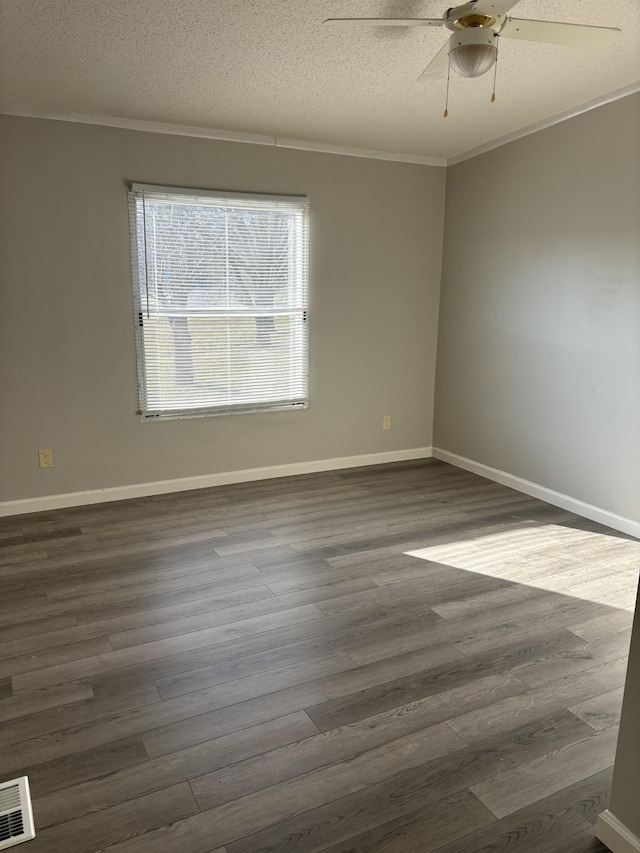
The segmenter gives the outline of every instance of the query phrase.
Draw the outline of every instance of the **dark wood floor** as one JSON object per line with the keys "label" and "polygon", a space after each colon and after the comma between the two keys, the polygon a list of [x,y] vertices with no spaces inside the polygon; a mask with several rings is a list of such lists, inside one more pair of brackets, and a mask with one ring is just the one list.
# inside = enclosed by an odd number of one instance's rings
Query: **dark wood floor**
{"label": "dark wood floor", "polygon": [[593,853],[603,849],[593,838],[595,815],[607,805],[640,555],[639,542],[452,467],[432,460],[263,482],[6,519],[0,522],[0,780],[29,774],[38,836],[28,850],[44,853],[259,853],[357,853],[490,853]]}

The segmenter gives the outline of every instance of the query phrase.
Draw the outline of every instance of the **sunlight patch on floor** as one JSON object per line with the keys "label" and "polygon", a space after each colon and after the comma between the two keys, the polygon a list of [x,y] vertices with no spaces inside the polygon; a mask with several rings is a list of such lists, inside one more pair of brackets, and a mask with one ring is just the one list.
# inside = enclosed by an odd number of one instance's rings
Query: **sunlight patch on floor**
{"label": "sunlight patch on floor", "polygon": [[459,541],[435,545],[405,552],[409,556],[496,578],[502,578],[506,582],[560,593],[620,609],[633,611],[635,604],[640,566],[640,542],[604,533],[583,530],[561,525],[528,523],[515,529],[482,535]]}

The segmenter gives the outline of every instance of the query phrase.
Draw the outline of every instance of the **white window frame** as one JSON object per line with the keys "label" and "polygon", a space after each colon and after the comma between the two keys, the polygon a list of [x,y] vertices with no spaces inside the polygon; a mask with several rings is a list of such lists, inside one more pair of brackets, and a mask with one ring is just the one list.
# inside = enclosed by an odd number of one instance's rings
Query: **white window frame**
{"label": "white window frame", "polygon": [[[129,191],[129,218],[133,296],[137,365],[139,416],[142,421],[190,418],[273,411],[292,411],[306,409],[308,405],[309,361],[308,327],[309,291],[309,199],[304,196],[288,196],[242,193],[171,187],[149,184],[131,183]],[[243,201],[258,203],[266,209],[292,208],[302,213],[303,229],[303,243],[299,263],[302,279],[302,305],[300,309],[303,326],[303,337],[300,355],[300,363],[304,385],[304,395],[291,401],[250,404],[215,405],[202,408],[184,409],[170,408],[161,410],[149,408],[147,390],[147,375],[145,363],[144,319],[149,309],[149,300],[145,297],[146,285],[146,269],[139,263],[138,224],[136,203],[142,196],[143,202],[146,194],[219,200],[221,204],[237,202],[240,207]],[[272,316],[279,314],[278,308],[268,308],[263,312]],[[225,317],[232,313],[217,310],[212,312]],[[250,314],[261,313],[253,308]]]}

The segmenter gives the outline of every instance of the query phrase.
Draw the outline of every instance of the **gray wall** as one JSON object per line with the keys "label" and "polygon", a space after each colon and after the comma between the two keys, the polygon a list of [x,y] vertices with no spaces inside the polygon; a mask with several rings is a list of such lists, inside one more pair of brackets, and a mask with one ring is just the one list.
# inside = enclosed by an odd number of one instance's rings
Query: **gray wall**
{"label": "gray wall", "polygon": [[640,96],[633,95],[447,169],[448,173],[435,409],[434,445],[636,520],[640,519],[640,152]]}
{"label": "gray wall", "polygon": [[[445,169],[25,118],[0,117],[0,501],[294,462],[426,446],[430,444],[444,200]],[[126,182],[131,180],[171,185],[288,194],[307,194],[311,200],[310,408],[305,411],[141,423],[136,415],[135,347],[132,317]],[[55,468],[39,471],[36,453],[41,446],[53,448]],[[382,414],[392,414],[392,431],[381,431]]]}

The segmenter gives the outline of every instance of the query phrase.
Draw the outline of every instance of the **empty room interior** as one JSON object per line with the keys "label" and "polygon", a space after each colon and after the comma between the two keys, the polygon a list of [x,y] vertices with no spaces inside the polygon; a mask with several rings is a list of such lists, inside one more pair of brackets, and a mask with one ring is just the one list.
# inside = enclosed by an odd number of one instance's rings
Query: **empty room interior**
{"label": "empty room interior", "polygon": [[38,0],[0,0],[0,848],[71,853],[640,853],[640,616],[634,625],[640,550],[640,8],[636,0],[475,0],[450,9],[435,0],[184,0]]}

